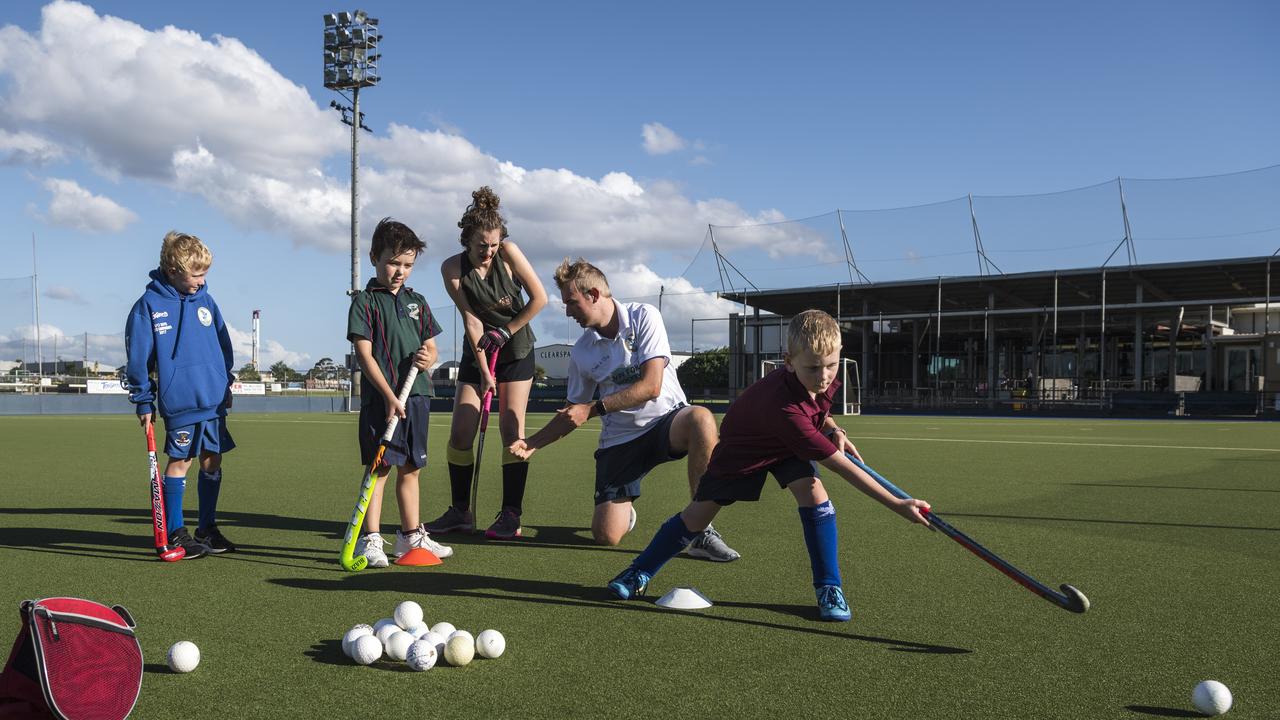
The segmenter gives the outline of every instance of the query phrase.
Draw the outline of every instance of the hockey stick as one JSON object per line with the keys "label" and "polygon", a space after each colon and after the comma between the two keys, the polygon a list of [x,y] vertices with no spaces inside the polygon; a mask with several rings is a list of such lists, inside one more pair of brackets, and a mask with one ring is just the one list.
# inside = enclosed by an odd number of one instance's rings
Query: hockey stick
{"label": "hockey stick", "polygon": [[[479,423],[477,447],[474,466],[470,507],[473,518],[474,530],[478,531],[479,525],[474,523],[479,518],[477,507],[478,490],[482,456],[484,447],[484,440],[490,413],[490,407],[494,389],[489,389],[483,396],[481,403],[481,411]],[[488,365],[492,377],[495,373],[498,355],[498,349],[489,352],[489,360]],[[497,381],[495,377],[494,384],[496,388]]]}
{"label": "hockey stick", "polygon": [[154,435],[154,423],[148,422],[146,426],[146,435],[150,469],[151,510],[153,523],[154,544],[157,555],[165,562],[175,562],[184,558],[186,553],[182,546],[169,546],[167,526],[163,495],[163,479],[160,473]]}
{"label": "hockey stick", "polygon": [[[365,556],[354,556],[355,545],[369,505],[376,482],[376,471],[381,463],[387,445],[391,440],[400,418],[394,414],[388,422],[375,455],[365,474],[355,508],[346,529],[340,562],[344,570],[355,572],[363,570],[369,564]],[[402,407],[406,402],[418,373],[417,366],[411,366],[403,379],[398,401]]]}
{"label": "hockey stick", "polygon": [[[1087,597],[1073,586],[1066,584],[1060,586],[1061,592],[1051,589],[1017,568],[955,528],[931,511],[920,511],[931,525],[975,554],[1013,580],[1042,598],[1066,610],[1077,613],[1084,613],[1089,609],[1090,603]],[[846,457],[869,475],[886,490],[899,499],[910,499],[910,496],[868,466],[851,455],[846,453]]]}

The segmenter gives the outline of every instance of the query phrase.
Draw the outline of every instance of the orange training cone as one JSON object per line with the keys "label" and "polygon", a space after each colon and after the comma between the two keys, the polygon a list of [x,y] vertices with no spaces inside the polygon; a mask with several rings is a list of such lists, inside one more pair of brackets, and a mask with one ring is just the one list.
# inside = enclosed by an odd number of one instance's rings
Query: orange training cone
{"label": "orange training cone", "polygon": [[442,564],[443,561],[431,551],[425,548],[413,548],[394,561],[396,565],[409,566],[432,566]]}

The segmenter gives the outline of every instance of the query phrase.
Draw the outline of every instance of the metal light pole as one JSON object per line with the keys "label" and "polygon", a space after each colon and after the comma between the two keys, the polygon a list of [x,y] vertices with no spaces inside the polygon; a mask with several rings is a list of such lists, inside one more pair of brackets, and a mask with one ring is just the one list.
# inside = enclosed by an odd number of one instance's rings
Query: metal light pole
{"label": "metal light pole", "polygon": [[[353,296],[360,291],[358,209],[358,144],[359,130],[372,131],[365,124],[359,106],[359,92],[361,88],[375,86],[380,80],[377,63],[381,56],[375,52],[382,37],[378,27],[378,19],[370,17],[362,10],[324,14],[324,86],[350,101],[350,106],[331,101],[330,106],[342,113],[342,121],[351,127],[351,281],[349,294]],[[348,366],[351,382],[349,400],[354,397],[359,385],[359,369],[355,362],[355,352],[352,346]],[[349,403],[348,411],[353,410],[354,403]],[[348,89],[352,93],[349,99],[345,93]]]}
{"label": "metal light pole", "polygon": [[[375,86],[380,80],[377,65],[380,55],[375,52],[382,37],[379,31],[377,19],[370,17],[362,10],[324,14],[324,86],[339,93],[345,99],[349,99],[350,105],[342,105],[332,100],[330,106],[342,112],[342,121],[351,127],[351,295],[359,291],[358,169],[358,144],[359,130],[371,131],[363,122],[363,114],[359,109],[359,93],[361,88]],[[349,90],[351,94],[350,99],[343,93]]]}

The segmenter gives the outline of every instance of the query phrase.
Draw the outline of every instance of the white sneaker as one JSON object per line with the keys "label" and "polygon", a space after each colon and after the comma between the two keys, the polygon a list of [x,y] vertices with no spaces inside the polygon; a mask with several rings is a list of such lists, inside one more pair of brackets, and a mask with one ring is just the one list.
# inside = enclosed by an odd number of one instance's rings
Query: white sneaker
{"label": "white sneaker", "polygon": [[385,541],[379,533],[369,533],[360,537],[356,545],[355,555],[365,557],[368,562],[368,567],[379,568],[389,567],[388,559],[383,549]]}
{"label": "white sneaker", "polygon": [[424,526],[420,524],[416,529],[405,534],[399,530],[396,531],[396,538],[393,553],[397,558],[402,556],[414,548],[424,548],[430,551],[438,557],[443,559],[451,556],[453,552],[452,548],[438,543],[431,539]]}

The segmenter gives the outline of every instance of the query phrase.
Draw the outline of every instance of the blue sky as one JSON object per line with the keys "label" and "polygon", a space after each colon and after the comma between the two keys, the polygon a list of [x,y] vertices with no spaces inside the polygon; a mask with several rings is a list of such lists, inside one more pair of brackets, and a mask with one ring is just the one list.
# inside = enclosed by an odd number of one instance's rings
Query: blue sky
{"label": "blue sky", "polygon": [[[584,254],[607,270],[618,295],[654,301],[662,285],[674,345],[689,345],[689,318],[723,315],[727,306],[697,292],[711,280],[699,251],[708,228],[821,216],[842,207],[854,250],[873,279],[976,272],[965,194],[974,193],[984,242],[1005,270],[1100,264],[1118,237],[1114,178],[1175,178],[1241,171],[1280,164],[1279,6],[1270,2],[862,3],[491,2],[480,7],[456,3],[389,2],[364,7],[383,24],[383,84],[361,95],[373,133],[362,137],[362,240],[378,217],[392,214],[417,228],[430,245],[411,283],[438,306],[448,306],[436,268],[457,246],[455,222],[476,186],[490,183],[502,194],[511,229],[544,277],[562,256]],[[342,355],[347,285],[347,136],[321,84],[321,14],[343,8],[313,2],[267,3],[98,2],[93,4],[10,2],[0,37],[0,210],[6,218],[0,279],[30,275],[31,234],[39,247],[42,335],[117,334],[169,228],[204,237],[216,254],[209,287],[236,331],[239,364],[247,360],[250,311],[262,308],[264,356],[305,370],[320,357]],[[1270,253],[1280,244],[1276,170],[1216,180],[1127,185],[1141,262]],[[761,279],[773,262],[823,268],[837,224],[824,216],[792,230],[725,230],[717,238]],[[1,280],[0,352],[12,355],[34,331],[20,286]],[[554,302],[535,326],[543,342],[565,341],[575,334]],[[840,273],[797,271],[775,277],[835,283]],[[992,198],[1087,188],[1026,201]],[[698,343],[714,344],[713,322]],[[909,212],[870,212],[925,204]]]}

